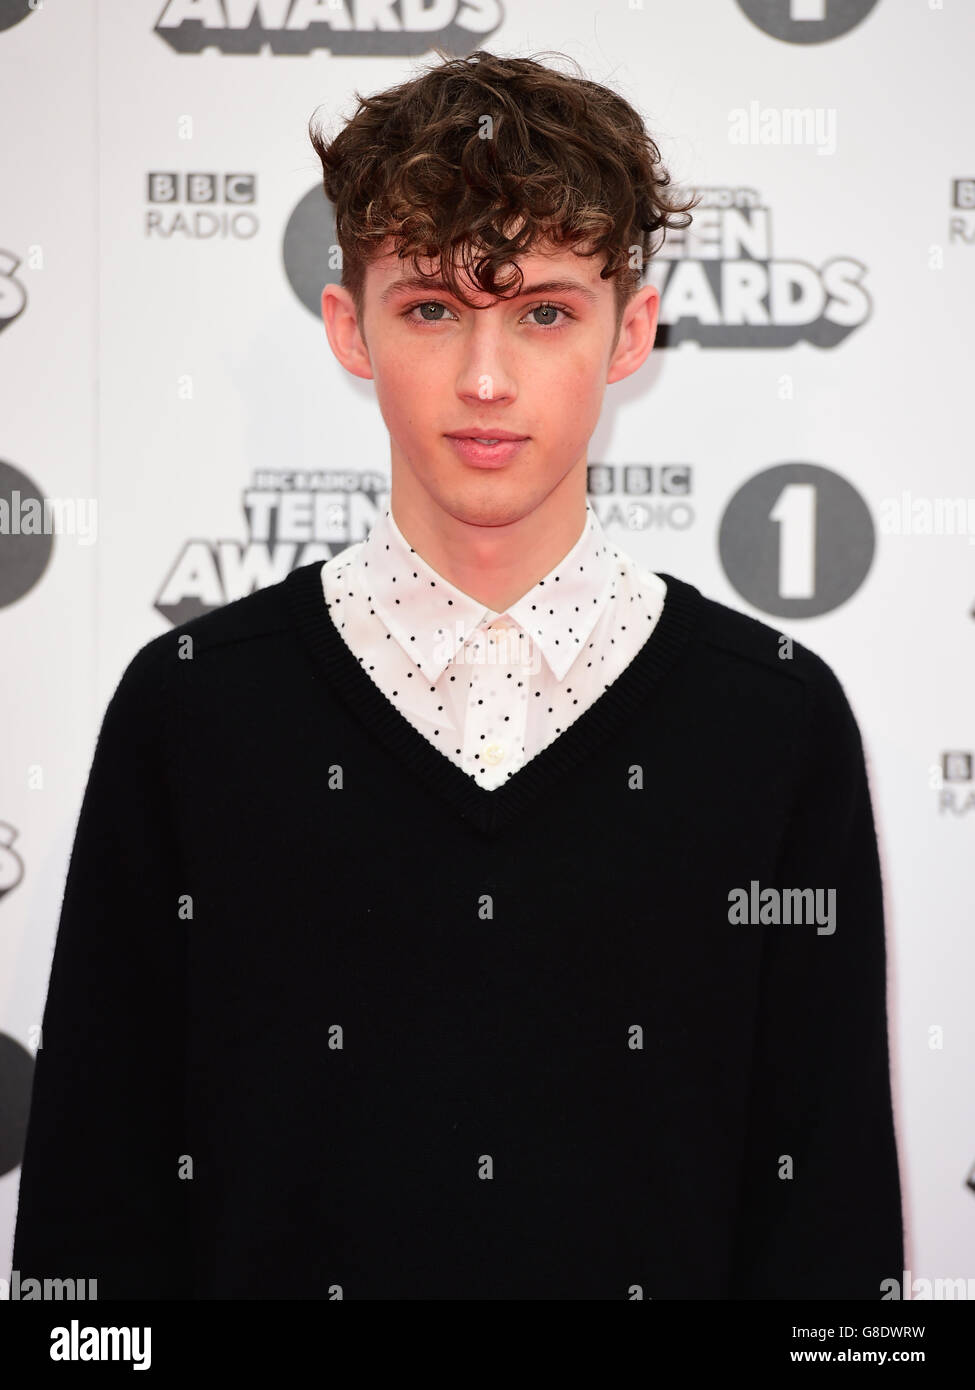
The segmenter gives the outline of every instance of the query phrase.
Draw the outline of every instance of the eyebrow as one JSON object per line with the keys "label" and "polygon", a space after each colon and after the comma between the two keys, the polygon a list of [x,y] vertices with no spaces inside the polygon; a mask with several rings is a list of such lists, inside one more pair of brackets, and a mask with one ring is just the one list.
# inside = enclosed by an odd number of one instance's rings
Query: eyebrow
{"label": "eyebrow", "polygon": [[[597,303],[597,294],[580,282],[568,278],[537,283],[521,291],[511,298],[519,299],[539,294],[551,293],[576,294],[591,304]],[[454,297],[446,283],[439,279],[434,279],[417,276],[407,276],[394,281],[383,290],[380,296],[380,303],[384,305],[397,294],[408,291],[422,290],[449,294]]]}

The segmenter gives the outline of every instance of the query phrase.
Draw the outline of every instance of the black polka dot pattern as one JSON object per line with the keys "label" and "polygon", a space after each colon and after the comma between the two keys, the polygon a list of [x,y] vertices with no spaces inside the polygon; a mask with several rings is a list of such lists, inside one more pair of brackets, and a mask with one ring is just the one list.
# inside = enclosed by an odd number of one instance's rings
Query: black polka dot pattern
{"label": "black polka dot pattern", "polygon": [[429,566],[402,535],[389,507],[381,513],[365,541],[353,544],[322,566],[322,585],[331,618],[346,643],[378,687],[415,728],[486,790],[496,790],[578,718],[618,677],[650,637],[662,611],[667,587],[660,575],[645,571],[610,542],[588,500],[582,535],[561,562],[500,615],[460,590]]}

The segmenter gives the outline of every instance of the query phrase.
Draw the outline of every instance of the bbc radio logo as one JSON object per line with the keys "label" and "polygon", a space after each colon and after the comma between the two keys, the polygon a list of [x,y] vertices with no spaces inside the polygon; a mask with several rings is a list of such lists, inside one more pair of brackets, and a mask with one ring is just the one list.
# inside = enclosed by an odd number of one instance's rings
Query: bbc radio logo
{"label": "bbc radio logo", "polygon": [[934,768],[934,786],[938,793],[938,808],[940,814],[951,813],[957,815],[964,815],[975,811],[975,785],[973,781],[973,755],[971,751],[943,751],[940,765]]}
{"label": "bbc radio logo", "polygon": [[587,487],[593,511],[604,528],[618,527],[633,531],[686,531],[694,524],[695,514],[690,499],[692,492],[692,470],[689,464],[630,464],[614,465],[595,463],[587,467]]}
{"label": "bbc radio logo", "polygon": [[259,230],[258,217],[250,208],[256,203],[256,175],[252,173],[227,173],[158,171],[147,174],[146,236],[169,240],[173,236],[189,239],[252,239]]}
{"label": "bbc radio logo", "polygon": [[951,215],[949,226],[949,240],[975,246],[975,178],[952,180],[952,208],[957,210],[961,215]]}

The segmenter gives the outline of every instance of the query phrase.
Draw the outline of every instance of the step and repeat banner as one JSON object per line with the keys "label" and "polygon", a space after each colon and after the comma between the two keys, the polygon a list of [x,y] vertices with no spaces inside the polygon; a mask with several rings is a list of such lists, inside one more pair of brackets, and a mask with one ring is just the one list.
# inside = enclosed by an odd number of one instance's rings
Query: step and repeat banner
{"label": "step and repeat banner", "polygon": [[101,717],[125,665],[148,639],[362,539],[389,497],[389,442],[370,383],[347,375],[332,356],[318,311],[322,286],[341,275],[332,216],[306,126],[313,113],[333,132],[364,95],[403,81],[442,51],[532,56],[612,86],[641,111],[676,183],[702,195],[690,229],[670,234],[649,272],[662,293],[659,341],[641,372],[611,387],[589,453],[589,498],[611,538],[649,568],[671,572],[813,648],[838,672],[861,726],[872,786],[888,908],[892,1068],[908,1235],[904,1296],[975,1297],[975,483],[968,413],[975,379],[975,136],[970,93],[975,7],[963,0],[582,0],[220,0],[0,0],[0,662],[0,1277],[8,1275],[30,1086],[68,858]]}

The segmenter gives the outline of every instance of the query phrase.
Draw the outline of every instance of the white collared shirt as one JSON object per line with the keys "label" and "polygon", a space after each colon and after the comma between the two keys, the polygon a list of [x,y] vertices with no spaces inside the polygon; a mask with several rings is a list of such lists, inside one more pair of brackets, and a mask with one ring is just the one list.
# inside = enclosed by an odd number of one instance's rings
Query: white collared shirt
{"label": "white collared shirt", "polygon": [[485,789],[494,791],[576,720],[623,671],[650,636],[663,609],[667,584],[658,574],[642,571],[630,557],[611,543],[587,499],[585,524],[577,542],[561,561],[501,615],[458,589],[423,560],[402,535],[389,508],[381,513],[365,540],[351,545],[322,565],[322,584],[331,619],[347,645],[382,692],[418,731]]}

